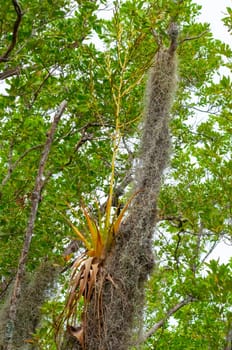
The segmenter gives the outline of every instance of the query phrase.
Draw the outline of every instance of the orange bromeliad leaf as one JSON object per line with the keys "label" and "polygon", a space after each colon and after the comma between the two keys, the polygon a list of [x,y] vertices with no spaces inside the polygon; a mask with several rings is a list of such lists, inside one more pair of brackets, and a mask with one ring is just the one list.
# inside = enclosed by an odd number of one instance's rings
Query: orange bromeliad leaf
{"label": "orange bromeliad leaf", "polygon": [[91,249],[91,244],[78,229],[63,213],[59,212],[65,220],[73,230],[75,233],[84,244],[87,249]]}
{"label": "orange bromeliad leaf", "polygon": [[77,257],[72,267],[74,271],[72,274],[72,277],[76,272],[77,268],[81,265],[84,260],[86,260],[86,253],[81,254],[78,258]]}
{"label": "orange bromeliad leaf", "polygon": [[95,250],[96,256],[100,257],[102,254],[104,246],[101,234],[95,222],[91,217],[88,212],[86,208],[82,204],[82,210],[85,216],[89,230],[91,235],[93,248]]}
{"label": "orange bromeliad leaf", "polygon": [[71,226],[73,230],[81,240],[84,244],[87,249],[90,249],[91,247],[90,241],[89,243],[87,240],[78,229],[77,227],[70,222],[70,226]]}
{"label": "orange bromeliad leaf", "polygon": [[110,193],[108,198],[107,200],[105,213],[106,217],[105,222],[105,227],[107,231],[110,225],[110,219],[112,204],[112,194]]}
{"label": "orange bromeliad leaf", "polygon": [[92,295],[92,291],[96,283],[97,275],[99,267],[99,263],[93,263],[91,267],[90,274],[88,282],[88,286],[87,301],[90,301]]}
{"label": "orange bromeliad leaf", "polygon": [[82,347],[83,349],[84,347],[84,329],[82,327],[78,327],[76,328],[68,325],[67,328],[71,335],[77,339],[80,343]]}
{"label": "orange bromeliad leaf", "polygon": [[83,295],[86,300],[87,294],[87,288],[88,284],[89,274],[91,267],[93,259],[93,257],[89,257],[84,263],[83,266],[83,270],[82,279],[80,281],[79,292],[79,296]]}
{"label": "orange bromeliad leaf", "polygon": [[64,259],[66,262],[70,261],[71,257],[71,254],[67,255],[66,256],[65,254]]}

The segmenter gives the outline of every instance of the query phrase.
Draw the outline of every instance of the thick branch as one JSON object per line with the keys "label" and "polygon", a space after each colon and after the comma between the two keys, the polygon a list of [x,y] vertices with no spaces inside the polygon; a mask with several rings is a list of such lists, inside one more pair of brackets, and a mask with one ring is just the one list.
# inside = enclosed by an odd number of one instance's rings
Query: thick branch
{"label": "thick branch", "polygon": [[26,263],[30,247],[32,237],[34,230],[34,226],[37,214],[40,197],[43,186],[43,180],[45,165],[48,158],[57,126],[64,111],[68,102],[63,101],[60,106],[55,116],[50,129],[47,135],[47,139],[41,157],[39,165],[38,172],[35,182],[35,186],[32,193],[32,197],[31,210],[25,235],[24,242],[20,257],[14,286],[10,302],[9,318],[6,331],[6,350],[12,350],[14,331],[16,316],[17,309],[19,301],[21,294],[21,287],[23,276],[24,276]]}
{"label": "thick branch", "polygon": [[149,330],[142,336],[138,343],[141,344],[147,340],[149,338],[159,329],[164,326],[164,325],[169,318],[180,309],[191,302],[195,301],[196,300],[192,297],[189,297],[185,299],[178,303],[166,313],[165,317],[158,322]]}
{"label": "thick branch", "polygon": [[169,49],[169,50],[172,55],[175,51],[177,47],[178,43],[177,44],[178,32],[178,27],[176,23],[175,22],[171,22],[168,30],[168,34],[170,38],[171,41]]}
{"label": "thick branch", "polygon": [[22,19],[23,13],[19,4],[17,0],[12,0],[17,16],[17,17],[14,24],[13,31],[12,40],[8,48],[2,57],[0,57],[0,62],[4,62],[8,61],[8,58],[11,52],[14,48],[16,44],[17,40],[18,32],[20,23]]}
{"label": "thick branch", "polygon": [[226,344],[223,350],[231,350],[232,348],[232,327],[231,327],[228,332],[228,333],[226,337]]}

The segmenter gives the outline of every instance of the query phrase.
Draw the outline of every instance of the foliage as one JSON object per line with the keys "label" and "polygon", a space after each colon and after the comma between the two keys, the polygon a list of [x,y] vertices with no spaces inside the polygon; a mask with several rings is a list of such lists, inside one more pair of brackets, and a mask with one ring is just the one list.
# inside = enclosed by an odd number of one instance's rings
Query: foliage
{"label": "foliage", "polygon": [[[144,328],[148,329],[165,317],[170,309],[185,297],[192,296],[193,301],[176,312],[146,342],[141,348],[195,349],[224,348],[231,328],[231,262],[224,264],[210,258],[210,254],[218,244],[231,242],[231,47],[213,38],[208,24],[198,23],[197,17],[200,7],[189,0],[179,2],[134,0],[116,1],[108,5],[105,1],[33,0],[20,0],[23,14],[14,48],[10,53],[7,61],[0,61],[1,94],[0,99],[0,230],[1,249],[0,253],[1,301],[5,302],[7,286],[15,275],[30,210],[31,198],[41,153],[53,115],[61,101],[67,100],[68,106],[58,126],[57,132],[45,170],[45,182],[27,264],[28,272],[34,272],[45,259],[65,266],[62,256],[66,246],[77,237],[64,218],[68,216],[67,202],[77,209],[78,219],[72,218],[72,224],[79,227],[81,234],[85,229],[84,219],[80,204],[83,199],[86,204],[82,209],[89,225],[96,222],[93,204],[97,196],[102,204],[111,191],[111,208],[114,204],[113,195],[128,176],[129,170],[134,167],[141,126],[140,122],[143,109],[144,81],[158,44],[166,45],[168,40],[166,32],[171,18],[176,18],[180,28],[178,51],[179,61],[179,85],[172,112],[171,130],[173,143],[170,166],[167,170],[159,199],[158,224],[154,238],[154,247],[157,257],[157,266],[147,286],[147,306],[144,317]],[[45,332],[46,324],[52,327],[52,320],[62,308],[63,297],[58,296],[43,306],[44,318],[35,338],[38,347],[55,349],[51,332]],[[6,0],[2,6],[0,17],[0,58],[4,54],[12,41],[14,24],[17,16],[12,1]],[[128,203],[131,189],[128,181],[120,193],[123,203]],[[100,17],[106,5],[115,14],[108,20]],[[227,8],[224,24],[231,30],[231,9]],[[69,276],[60,276],[58,291]],[[112,158],[115,154],[115,170],[112,178]],[[115,136],[120,130],[120,139],[115,143]],[[93,238],[96,232],[90,230]]]}

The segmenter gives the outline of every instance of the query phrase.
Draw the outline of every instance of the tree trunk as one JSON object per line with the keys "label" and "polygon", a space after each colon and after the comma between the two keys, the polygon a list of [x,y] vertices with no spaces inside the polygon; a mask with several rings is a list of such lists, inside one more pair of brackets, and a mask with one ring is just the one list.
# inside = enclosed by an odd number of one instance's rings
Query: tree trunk
{"label": "tree trunk", "polygon": [[175,91],[176,81],[176,64],[175,53],[177,33],[170,33],[171,44],[169,49],[160,49],[156,54],[153,66],[150,71],[147,89],[147,102],[139,163],[135,184],[135,189],[138,193],[132,204],[127,217],[122,224],[119,233],[115,239],[115,243],[106,259],[103,267],[106,277],[98,282],[91,300],[83,317],[82,325],[84,332],[84,346],[78,345],[75,349],[116,350],[126,350],[135,342],[143,317],[144,285],[154,266],[154,260],[152,250],[152,239],[156,217],[156,205],[163,171],[165,167],[169,156],[170,140],[168,127],[171,102]]}

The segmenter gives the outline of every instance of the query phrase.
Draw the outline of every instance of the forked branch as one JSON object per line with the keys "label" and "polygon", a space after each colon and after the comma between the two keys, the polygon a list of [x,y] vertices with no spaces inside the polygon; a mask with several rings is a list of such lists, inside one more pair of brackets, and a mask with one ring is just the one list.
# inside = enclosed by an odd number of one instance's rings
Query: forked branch
{"label": "forked branch", "polygon": [[9,315],[6,332],[5,338],[6,342],[6,350],[13,350],[13,344],[14,330],[16,318],[17,309],[21,295],[21,288],[22,282],[25,272],[26,263],[30,247],[32,237],[39,204],[44,183],[43,179],[45,166],[50,152],[57,126],[66,107],[67,103],[65,100],[60,105],[58,110],[55,116],[50,129],[47,134],[47,137],[41,157],[38,169],[38,173],[36,177],[34,190],[32,192],[31,209],[26,231],[24,241],[18,266],[14,285],[11,297],[10,304]]}
{"label": "forked branch", "polygon": [[17,67],[9,69],[7,69],[7,70],[0,73],[0,80],[4,80],[13,76],[21,74],[20,73],[20,68],[18,65]]}
{"label": "forked branch", "polygon": [[151,327],[139,340],[138,345],[143,343],[153,335],[157,332],[157,330],[164,326],[164,325],[170,317],[183,307],[191,302],[195,301],[196,299],[191,296],[190,296],[178,303],[173,307],[166,313],[165,317]]}

